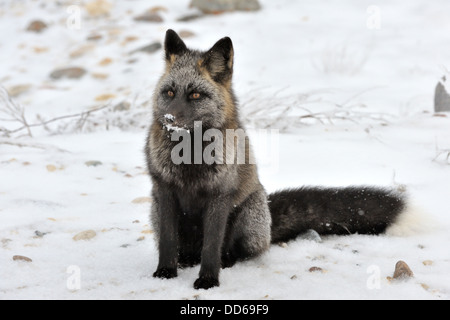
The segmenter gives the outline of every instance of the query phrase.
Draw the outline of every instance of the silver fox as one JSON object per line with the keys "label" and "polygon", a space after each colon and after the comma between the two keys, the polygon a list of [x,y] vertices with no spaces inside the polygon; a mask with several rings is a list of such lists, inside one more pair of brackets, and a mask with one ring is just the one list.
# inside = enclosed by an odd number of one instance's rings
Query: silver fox
{"label": "silver fox", "polygon": [[[201,121],[203,132],[213,128],[222,132],[224,137],[227,129],[244,129],[238,112],[236,99],[232,87],[233,62],[234,54],[231,38],[221,38],[212,48],[205,52],[188,49],[182,39],[172,30],[167,30],[164,44],[166,68],[155,89],[153,99],[153,121],[149,129],[145,150],[148,168],[152,183],[152,197],[151,220],[155,233],[159,254],[159,263],[153,277],[166,278],[176,277],[178,267],[201,265],[198,279],[194,283],[195,289],[208,289],[219,285],[219,269],[233,266],[235,262],[257,256],[269,249],[270,244],[289,240],[312,228],[320,234],[381,234],[397,220],[407,207],[407,201],[404,195],[393,190],[369,187],[325,188],[306,187],[284,190],[268,195],[259,180],[256,165],[248,162],[241,164],[232,163],[222,164],[193,161],[188,164],[174,164],[171,157],[172,151],[178,142],[171,139],[171,133],[175,129],[184,130],[187,135],[193,135],[194,122]],[[224,141],[220,152],[230,151],[230,141]],[[252,153],[250,145],[245,143],[245,154],[248,159]],[[202,148],[206,148],[212,141],[203,141]]]}

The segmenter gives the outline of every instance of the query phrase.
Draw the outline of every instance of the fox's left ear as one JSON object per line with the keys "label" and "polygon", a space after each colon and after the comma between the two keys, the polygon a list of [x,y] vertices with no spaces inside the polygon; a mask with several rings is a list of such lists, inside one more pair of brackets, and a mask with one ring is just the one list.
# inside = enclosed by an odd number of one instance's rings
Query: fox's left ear
{"label": "fox's left ear", "polygon": [[233,68],[233,64],[234,54],[232,41],[229,37],[225,37],[220,40],[208,51],[204,55],[201,64],[202,67],[206,68],[213,80],[219,83],[224,84],[230,81],[232,76]]}

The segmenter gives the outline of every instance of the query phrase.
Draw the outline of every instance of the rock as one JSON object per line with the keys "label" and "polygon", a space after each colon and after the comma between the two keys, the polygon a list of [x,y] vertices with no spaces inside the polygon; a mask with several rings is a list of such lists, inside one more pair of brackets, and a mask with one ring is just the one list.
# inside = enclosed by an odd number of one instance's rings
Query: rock
{"label": "rock", "polygon": [[54,165],[50,164],[46,166],[47,171],[49,172],[53,172],[57,170],[57,167]]}
{"label": "rock", "polygon": [[47,233],[38,231],[37,229],[35,232],[35,236],[36,238],[40,238],[44,237]]}
{"label": "rock", "polygon": [[32,262],[32,259],[29,258],[25,256],[19,255],[14,255],[13,258],[14,261],[19,261]]}
{"label": "rock", "polygon": [[26,30],[29,31],[39,33],[46,29],[48,27],[47,24],[40,20],[33,20],[28,26]]}
{"label": "rock", "polygon": [[423,260],[423,265],[428,266],[429,266],[433,265],[433,261],[431,260],[425,260],[424,262]]}
{"label": "rock", "polygon": [[177,19],[177,22],[189,22],[195,20],[196,20],[205,16],[206,15],[202,14],[194,13],[195,14],[190,14],[182,16]]}
{"label": "rock", "polygon": [[412,271],[407,264],[403,261],[398,261],[396,264],[394,273],[393,278],[396,279],[407,279],[413,277],[414,277],[414,275]]}
{"label": "rock", "polygon": [[89,167],[93,166],[94,167],[102,165],[102,162],[100,161],[94,160],[90,160],[92,161],[87,161],[86,160],[85,165]]}
{"label": "rock", "polygon": [[101,60],[98,64],[101,66],[106,66],[112,63],[114,61],[110,58],[105,58]]}
{"label": "rock", "polygon": [[216,14],[225,12],[236,11],[255,11],[260,9],[261,7],[258,1],[259,0],[200,0],[192,0],[191,6],[197,8],[203,12],[209,14]]}
{"label": "rock", "polygon": [[304,233],[299,235],[299,238],[302,239],[312,241],[319,243],[323,242],[320,236],[315,230],[311,229],[309,229]]}
{"label": "rock", "polygon": [[102,39],[103,37],[102,35],[98,34],[94,34],[96,33],[89,35],[87,38],[88,41],[97,41]]}
{"label": "rock", "polygon": [[159,42],[154,42],[154,43],[138,48],[130,52],[130,54],[137,52],[153,53],[161,49],[162,48],[162,44]]}
{"label": "rock", "polygon": [[95,101],[107,101],[112,99],[116,97],[116,95],[115,94],[107,93],[106,94],[102,94],[96,97],[95,96]]}
{"label": "rock", "polygon": [[321,268],[316,266],[312,266],[314,267],[311,267],[308,271],[312,273],[313,272],[320,272],[324,273],[324,270]]}
{"label": "rock", "polygon": [[85,8],[89,15],[93,17],[97,17],[109,15],[110,11],[112,7],[112,4],[105,0],[95,0],[87,3],[86,2]]}
{"label": "rock", "polygon": [[15,85],[8,88],[8,92],[11,97],[16,97],[26,92],[31,88],[31,84],[21,84],[19,85]]}
{"label": "rock", "polygon": [[447,82],[446,77],[443,77],[441,81],[437,84],[435,91],[434,107],[436,113],[441,112],[450,112],[450,95],[447,91],[446,89],[446,85],[449,86]]}
{"label": "rock", "polygon": [[135,17],[134,19],[135,21],[146,22],[150,22],[159,23],[163,22],[163,20],[161,16],[156,12],[145,12],[145,13]]}
{"label": "rock", "polygon": [[86,72],[86,70],[80,67],[67,67],[69,68],[65,68],[57,69],[52,72],[51,71],[50,77],[53,79],[59,79],[64,78],[77,79],[82,77]]}
{"label": "rock", "polygon": [[89,240],[95,237],[96,236],[96,232],[93,230],[85,230],[87,231],[83,231],[77,234],[73,237],[73,240],[77,241],[82,240]]}
{"label": "rock", "polygon": [[196,34],[188,30],[182,30],[178,32],[178,35],[182,38],[188,38],[196,36],[194,35]]}
{"label": "rock", "polygon": [[132,203],[138,204],[147,203],[151,203],[152,201],[150,197],[139,197],[132,200]]}

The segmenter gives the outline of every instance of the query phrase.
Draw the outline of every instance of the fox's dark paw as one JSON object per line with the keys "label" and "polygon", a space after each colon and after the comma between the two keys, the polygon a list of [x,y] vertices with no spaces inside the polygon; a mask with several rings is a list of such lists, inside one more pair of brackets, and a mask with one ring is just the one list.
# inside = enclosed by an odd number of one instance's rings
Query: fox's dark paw
{"label": "fox's dark paw", "polygon": [[168,279],[177,277],[177,271],[176,269],[168,268],[159,268],[161,269],[157,269],[155,273],[154,271],[153,277],[162,278]]}
{"label": "fox's dark paw", "polygon": [[194,288],[197,289],[209,289],[213,287],[219,286],[219,280],[215,278],[205,277],[199,277],[194,283]]}

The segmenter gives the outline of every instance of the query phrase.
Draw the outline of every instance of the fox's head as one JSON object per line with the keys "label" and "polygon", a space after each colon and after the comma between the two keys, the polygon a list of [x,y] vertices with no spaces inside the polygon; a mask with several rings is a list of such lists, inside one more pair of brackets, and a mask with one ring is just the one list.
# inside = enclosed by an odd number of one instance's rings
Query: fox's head
{"label": "fox's head", "polygon": [[167,129],[179,128],[192,129],[195,121],[201,121],[203,128],[222,128],[231,122],[236,118],[234,97],[231,87],[233,68],[233,47],[231,39],[227,37],[221,39],[209,50],[205,52],[188,49],[182,39],[172,30],[167,30],[164,45],[165,53],[166,69],[159,82],[154,93],[154,105],[153,109],[154,119],[160,123]]}

